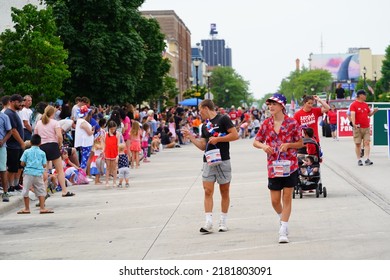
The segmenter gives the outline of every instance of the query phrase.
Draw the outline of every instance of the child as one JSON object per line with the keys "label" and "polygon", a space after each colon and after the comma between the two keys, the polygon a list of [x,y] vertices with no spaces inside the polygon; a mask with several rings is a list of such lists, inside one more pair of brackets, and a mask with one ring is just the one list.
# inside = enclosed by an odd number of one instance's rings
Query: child
{"label": "child", "polygon": [[248,122],[244,120],[240,125],[240,127],[239,136],[243,139],[245,139],[247,135],[248,127]]}
{"label": "child", "polygon": [[63,166],[65,177],[68,180],[74,185],[75,184],[77,184],[75,180],[76,180],[78,173],[78,171],[79,167],[69,160],[68,151],[65,149],[63,149],[61,155],[63,163]]}
{"label": "child", "polygon": [[118,173],[119,181],[118,188],[122,188],[123,179],[125,179],[125,187],[129,187],[130,170],[129,165],[129,158],[127,153],[125,153],[126,144],[121,142],[118,146],[119,150],[119,153],[117,158],[118,166]]}
{"label": "child", "polygon": [[117,165],[116,161],[118,154],[119,137],[118,136],[122,133],[117,132],[117,124],[113,121],[109,121],[107,126],[108,128],[108,132],[106,135],[105,142],[104,153],[106,164],[106,186],[110,185],[109,184],[109,179],[110,175],[113,175],[113,186],[116,186],[117,172]]}
{"label": "child", "polygon": [[[263,122],[255,138],[253,145],[255,148],[262,149],[267,155],[268,181],[268,188],[270,192],[272,206],[278,215],[280,220],[279,239],[279,243],[288,243],[288,222],[291,214],[292,194],[298,182],[298,162],[296,149],[303,145],[301,128],[296,120],[289,117],[286,113],[286,96],[276,93],[266,100],[271,116]],[[282,177],[277,174],[273,167],[276,160],[286,160],[290,161],[290,169],[288,175]]]}
{"label": "child", "polygon": [[307,156],[303,159],[303,163],[300,169],[302,175],[306,176],[310,176],[317,175],[319,170],[318,167],[313,167],[312,165],[314,164],[314,160],[313,156]]}
{"label": "child", "polygon": [[172,141],[176,143],[178,139],[177,140],[176,129],[176,125],[175,120],[173,116],[171,116],[168,121],[169,122],[168,124],[169,132],[171,132],[171,137]]}
{"label": "child", "polygon": [[130,150],[132,155],[131,168],[134,168],[134,164],[138,169],[139,165],[139,153],[141,150],[141,146],[140,141],[142,133],[140,128],[140,124],[136,121],[134,121],[130,131]]}
{"label": "child", "polygon": [[[308,127],[304,128],[303,127],[304,137],[304,138],[309,139],[311,139],[316,142],[315,138],[314,137],[314,131],[312,128]],[[306,151],[308,155],[317,155],[317,149],[315,144],[311,143],[307,143],[305,144],[306,148]]]}
{"label": "child", "polygon": [[143,152],[143,162],[150,162],[148,159],[148,152],[150,133],[150,127],[148,123],[144,123],[142,127],[143,130],[142,134],[142,138],[141,145]]}
{"label": "child", "polygon": [[103,141],[101,140],[102,136],[98,135],[97,136],[94,141],[94,144],[92,148],[93,156],[91,162],[90,173],[95,176],[95,184],[99,184],[103,183],[100,180],[100,176],[104,174],[104,156],[103,145]]}
{"label": "child", "polygon": [[32,147],[24,151],[21,158],[21,164],[24,168],[23,182],[24,182],[22,194],[24,201],[25,208],[17,212],[17,214],[30,214],[29,201],[29,189],[31,185],[34,187],[34,194],[38,197],[40,205],[40,214],[47,214],[54,213],[54,211],[50,209],[45,209],[45,198],[47,193],[43,178],[44,171],[46,167],[47,160],[46,159],[46,154],[38,147],[41,143],[41,138],[38,134],[34,134],[31,138],[31,143]]}

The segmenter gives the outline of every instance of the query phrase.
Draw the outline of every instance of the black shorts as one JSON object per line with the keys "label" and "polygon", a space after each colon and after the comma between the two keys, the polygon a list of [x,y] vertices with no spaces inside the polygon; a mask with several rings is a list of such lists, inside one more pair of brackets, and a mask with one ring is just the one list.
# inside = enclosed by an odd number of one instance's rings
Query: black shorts
{"label": "black shorts", "polygon": [[47,161],[51,161],[60,158],[61,155],[58,143],[52,142],[51,143],[47,143],[40,145],[40,149],[45,152]]}
{"label": "black shorts", "polygon": [[291,188],[295,187],[298,183],[298,170],[296,170],[287,177],[282,177],[268,178],[268,187],[270,190],[274,190],[279,191],[283,189],[284,188]]}
{"label": "black shorts", "polygon": [[20,164],[20,159],[23,153],[23,150],[21,149],[13,149],[7,148],[7,171],[13,173],[17,173],[19,169],[23,168],[22,167]]}

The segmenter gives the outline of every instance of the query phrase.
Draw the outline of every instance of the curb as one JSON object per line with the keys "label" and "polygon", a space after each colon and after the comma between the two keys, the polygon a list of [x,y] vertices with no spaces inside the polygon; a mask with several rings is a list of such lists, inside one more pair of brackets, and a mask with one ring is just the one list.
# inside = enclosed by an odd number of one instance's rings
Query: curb
{"label": "curb", "polygon": [[0,201],[0,216],[5,214],[18,207],[22,207],[23,205],[23,197],[21,196],[11,196],[9,202],[4,202]]}

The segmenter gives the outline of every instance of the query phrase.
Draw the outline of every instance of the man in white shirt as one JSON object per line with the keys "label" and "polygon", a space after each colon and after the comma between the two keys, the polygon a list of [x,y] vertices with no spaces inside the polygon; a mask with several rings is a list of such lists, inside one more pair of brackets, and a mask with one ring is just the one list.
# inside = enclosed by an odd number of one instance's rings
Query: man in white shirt
{"label": "man in white shirt", "polygon": [[22,123],[24,131],[24,141],[29,140],[31,139],[32,133],[32,127],[30,122],[32,113],[33,113],[31,109],[30,108],[32,104],[32,98],[30,95],[26,95],[25,97],[24,95],[24,105],[23,109],[18,112],[19,115],[22,121]]}

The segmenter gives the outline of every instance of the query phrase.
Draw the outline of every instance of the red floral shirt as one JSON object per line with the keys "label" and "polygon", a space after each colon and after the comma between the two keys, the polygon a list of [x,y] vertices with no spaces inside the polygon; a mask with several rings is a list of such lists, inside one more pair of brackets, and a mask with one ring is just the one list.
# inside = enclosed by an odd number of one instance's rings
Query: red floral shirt
{"label": "red floral shirt", "polygon": [[273,171],[272,162],[276,160],[291,160],[290,170],[290,174],[298,169],[297,150],[295,149],[288,149],[287,152],[281,152],[279,155],[279,148],[281,144],[286,143],[294,143],[299,141],[302,137],[302,131],[300,126],[296,120],[285,115],[284,120],[282,123],[279,133],[276,133],[274,129],[274,119],[271,117],[266,119],[261,126],[256,136],[256,140],[269,146],[275,151],[271,154],[267,154],[267,158],[268,178],[274,178],[275,176]]}

